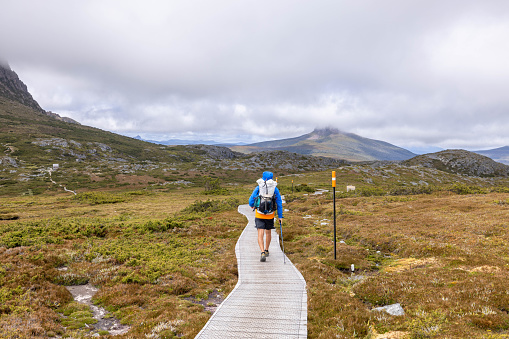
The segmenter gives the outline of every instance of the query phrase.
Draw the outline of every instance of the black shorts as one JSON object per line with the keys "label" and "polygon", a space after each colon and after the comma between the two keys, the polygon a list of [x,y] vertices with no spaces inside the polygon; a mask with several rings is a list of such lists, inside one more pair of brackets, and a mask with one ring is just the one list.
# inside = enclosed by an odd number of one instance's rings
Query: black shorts
{"label": "black shorts", "polygon": [[275,229],[274,224],[274,218],[269,219],[265,219],[255,218],[255,228],[259,229],[263,229],[268,230]]}

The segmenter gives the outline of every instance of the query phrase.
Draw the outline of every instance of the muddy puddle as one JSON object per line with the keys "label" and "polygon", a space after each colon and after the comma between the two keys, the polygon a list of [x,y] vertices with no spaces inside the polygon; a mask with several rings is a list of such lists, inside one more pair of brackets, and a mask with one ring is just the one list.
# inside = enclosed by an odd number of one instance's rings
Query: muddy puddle
{"label": "muddy puddle", "polygon": [[129,326],[120,324],[119,320],[108,315],[108,312],[103,308],[93,304],[91,299],[97,292],[99,290],[90,284],[87,285],[67,286],[66,287],[73,296],[75,301],[88,305],[93,313],[93,317],[98,321],[96,324],[92,325],[96,331],[108,331],[110,335],[117,335],[126,333],[129,329]]}

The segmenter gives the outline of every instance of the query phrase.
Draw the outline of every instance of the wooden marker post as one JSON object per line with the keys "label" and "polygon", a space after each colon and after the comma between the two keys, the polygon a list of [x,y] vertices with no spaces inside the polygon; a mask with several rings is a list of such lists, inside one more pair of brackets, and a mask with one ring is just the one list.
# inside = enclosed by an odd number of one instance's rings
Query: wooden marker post
{"label": "wooden marker post", "polygon": [[294,192],[294,183],[293,185],[294,182],[292,178],[292,195]]}
{"label": "wooden marker post", "polygon": [[336,180],[336,172],[334,171],[332,171],[332,179],[333,199],[333,205],[334,225],[334,260],[336,260],[336,215],[336,200],[335,196]]}

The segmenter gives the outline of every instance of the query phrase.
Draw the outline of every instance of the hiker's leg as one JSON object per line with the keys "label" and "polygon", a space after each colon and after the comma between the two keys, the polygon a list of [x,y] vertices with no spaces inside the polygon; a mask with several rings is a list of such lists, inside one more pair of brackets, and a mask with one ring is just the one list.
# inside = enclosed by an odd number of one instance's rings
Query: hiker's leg
{"label": "hiker's leg", "polygon": [[266,244],[266,245],[264,249],[268,250],[271,242],[271,230],[265,230],[266,242],[265,240]]}
{"label": "hiker's leg", "polygon": [[264,250],[264,232],[266,230],[262,229],[258,229],[258,242],[260,249],[261,252],[265,251]]}

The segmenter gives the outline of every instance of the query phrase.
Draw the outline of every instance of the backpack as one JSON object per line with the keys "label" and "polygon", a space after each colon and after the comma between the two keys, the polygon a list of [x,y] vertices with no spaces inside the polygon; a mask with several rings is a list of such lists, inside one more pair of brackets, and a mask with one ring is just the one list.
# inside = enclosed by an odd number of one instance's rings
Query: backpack
{"label": "backpack", "polygon": [[275,189],[278,183],[271,179],[267,180],[259,179],[257,181],[259,188],[259,196],[255,200],[254,208],[260,213],[267,215],[273,213],[276,209],[276,204]]}

